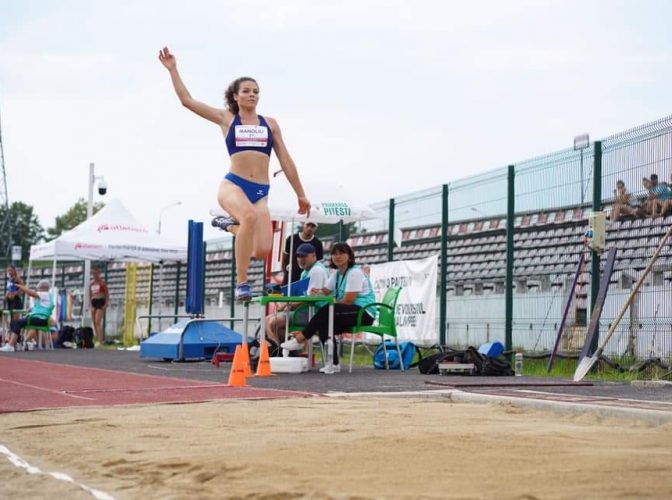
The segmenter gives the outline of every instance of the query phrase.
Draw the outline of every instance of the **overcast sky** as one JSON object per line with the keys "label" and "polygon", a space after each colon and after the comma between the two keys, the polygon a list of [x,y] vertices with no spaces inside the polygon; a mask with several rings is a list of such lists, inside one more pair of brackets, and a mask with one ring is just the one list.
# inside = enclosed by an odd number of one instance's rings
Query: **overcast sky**
{"label": "overcast sky", "polygon": [[[669,21],[672,17],[672,1],[552,1],[294,0],[218,1],[68,0],[2,0],[0,7],[0,114],[10,202],[21,201],[33,205],[45,229],[87,191],[88,164],[95,161],[96,172],[108,181],[108,196],[118,197],[147,227],[156,228],[162,208],[179,200],[183,205],[163,211],[161,232],[186,242],[187,219],[209,221],[208,211],[216,206],[216,188],[229,166],[223,137],[218,127],[183,109],[174,95],[168,74],[156,57],[165,44],[175,53],[183,80],[195,98],[223,108],[223,91],[230,81],[243,74],[255,77],[261,86],[260,114],[276,117],[301,176],[328,182],[336,176],[357,197],[376,202],[571,146],[574,136],[587,131],[594,140],[667,115],[672,111],[672,49]],[[205,237],[219,235],[208,226]]]}

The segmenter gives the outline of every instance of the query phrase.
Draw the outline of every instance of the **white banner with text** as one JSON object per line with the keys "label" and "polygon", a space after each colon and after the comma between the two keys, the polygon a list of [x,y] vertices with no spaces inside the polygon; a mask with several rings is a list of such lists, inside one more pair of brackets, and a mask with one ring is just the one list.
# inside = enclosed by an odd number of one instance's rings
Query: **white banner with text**
{"label": "white banner with text", "polygon": [[396,261],[369,266],[369,275],[376,294],[377,301],[380,302],[386,290],[393,287],[398,287],[402,288],[396,307],[397,331],[401,340],[407,340],[422,345],[432,345],[440,342],[436,326],[436,293],[438,274],[438,255],[423,259],[404,261]]}

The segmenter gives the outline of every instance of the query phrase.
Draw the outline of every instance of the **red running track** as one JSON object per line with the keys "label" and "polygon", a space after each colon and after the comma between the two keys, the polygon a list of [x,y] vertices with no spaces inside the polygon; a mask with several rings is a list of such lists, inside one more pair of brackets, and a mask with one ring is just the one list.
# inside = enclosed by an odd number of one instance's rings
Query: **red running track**
{"label": "red running track", "polygon": [[4,355],[0,360],[0,413],[83,406],[110,406],[115,405],[196,402],[223,399],[260,399],[314,396],[310,393],[245,387],[230,387],[225,384],[139,374],[58,364],[39,361],[13,359]]}

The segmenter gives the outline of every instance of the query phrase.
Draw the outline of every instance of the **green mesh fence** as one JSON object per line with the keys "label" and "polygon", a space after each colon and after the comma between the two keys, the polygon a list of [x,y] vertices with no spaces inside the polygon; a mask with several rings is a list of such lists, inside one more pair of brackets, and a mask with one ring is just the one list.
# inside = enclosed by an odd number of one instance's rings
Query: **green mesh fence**
{"label": "green mesh fence", "polygon": [[[578,268],[580,256],[584,251],[583,236],[587,228],[587,217],[591,203],[594,156],[592,147],[576,151],[568,150],[518,163],[515,172],[515,206],[516,214],[514,234],[513,307],[512,335],[513,347],[535,352],[548,351],[553,347],[566,308],[567,312],[561,349],[565,351],[574,351],[584,340],[589,308],[589,266]],[[567,308],[567,295],[578,271],[578,282],[570,304]]]}
{"label": "green mesh fence", "polygon": [[[628,299],[633,298],[631,303],[606,347],[605,353],[627,364],[633,360],[661,360],[668,365],[672,360],[672,250],[669,240],[644,279],[643,274],[663,236],[672,224],[672,198],[668,187],[672,180],[672,116],[652,123],[603,139],[602,170],[602,200],[610,214],[610,223],[608,227],[608,244],[617,248],[618,256],[609,296],[601,321],[601,331],[605,332]],[[635,284],[643,277],[643,284],[638,293],[633,294]]]}

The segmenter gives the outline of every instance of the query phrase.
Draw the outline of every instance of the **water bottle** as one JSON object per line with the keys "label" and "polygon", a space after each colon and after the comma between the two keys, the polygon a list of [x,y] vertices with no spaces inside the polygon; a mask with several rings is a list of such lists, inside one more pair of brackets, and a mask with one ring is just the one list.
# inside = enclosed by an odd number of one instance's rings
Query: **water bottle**
{"label": "water bottle", "polygon": [[523,353],[519,351],[518,350],[515,354],[514,363],[514,370],[515,376],[522,376],[523,366]]}

